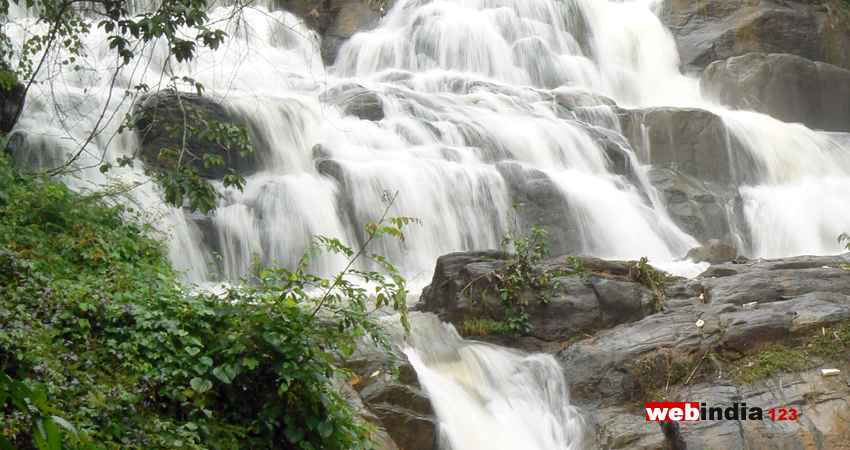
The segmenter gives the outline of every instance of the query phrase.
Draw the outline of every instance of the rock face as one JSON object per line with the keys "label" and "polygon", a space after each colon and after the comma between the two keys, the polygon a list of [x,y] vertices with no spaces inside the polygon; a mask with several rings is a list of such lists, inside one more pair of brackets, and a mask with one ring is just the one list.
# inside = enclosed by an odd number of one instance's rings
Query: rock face
{"label": "rock face", "polygon": [[359,397],[366,406],[367,413],[361,413],[367,419],[382,428],[400,450],[437,450],[438,426],[429,398],[419,385],[417,374],[404,354],[396,348],[393,352],[399,376],[395,379],[389,361],[390,354],[371,347],[359,349],[348,361],[349,366],[358,376],[355,380],[351,380],[350,386],[359,393]]}
{"label": "rock face", "polygon": [[794,1],[778,2],[763,0],[666,0],[661,4],[660,17],[672,32],[677,41],[683,72],[699,72],[713,62],[753,52],[794,54],[814,61],[821,61],[847,68],[850,63],[850,39],[847,27],[834,11],[823,5],[812,5]]}
{"label": "rock face", "polygon": [[708,262],[711,264],[720,264],[733,261],[738,262],[739,257],[737,249],[726,242],[722,240],[712,239],[703,246],[691,249],[686,256],[696,262]]}
{"label": "rock face", "polygon": [[717,183],[702,181],[669,168],[651,168],[648,173],[649,181],[663,196],[669,215],[678,226],[701,242],[705,242],[718,237],[728,241],[736,241],[735,231],[746,242],[747,231],[743,211],[743,201],[735,185],[722,185]]}
{"label": "rock face", "polygon": [[[629,140],[638,155],[648,155],[648,161],[641,161],[657,167],[670,168],[700,180],[724,184],[733,182],[731,165],[736,163],[730,161],[726,129],[720,117],[705,110],[694,108],[679,108],[659,107],[655,108],[628,110],[622,109],[618,111],[623,135]],[[648,139],[643,138],[645,130]]]}
{"label": "rock face", "polygon": [[345,114],[355,116],[363,120],[379,121],[384,118],[383,102],[380,96],[376,93],[371,91],[360,85],[351,83],[336,86],[323,93],[320,98],[323,102],[337,106],[341,108]]}
{"label": "rock face", "polygon": [[24,101],[26,92],[23,84],[18,83],[14,85],[7,91],[0,92],[0,132],[5,134],[10,132],[16,123],[19,115],[20,108]]}
{"label": "rock face", "polygon": [[[136,108],[134,121],[139,130],[141,143],[139,152],[142,159],[149,165],[160,166],[167,163],[157,158],[162,148],[178,147],[182,146],[182,135],[172,136],[166,128],[184,122],[184,111],[198,111],[204,120],[246,125],[245,121],[239,114],[211,98],[192,94],[181,93],[179,100],[176,94],[160,93],[143,99]],[[191,154],[187,153],[182,160],[197,169],[202,177],[210,179],[220,179],[232,169],[244,176],[259,171],[260,163],[257,153],[259,149],[255,149],[255,153],[242,158],[236,148],[227,149],[214,142],[189,136],[185,144]],[[203,157],[204,153],[218,155],[224,160],[224,164],[205,167]],[[202,125],[189,113],[185,116],[188,125],[201,129]]]}
{"label": "rock face", "polygon": [[[523,292],[520,297],[528,303],[526,309],[532,329],[528,335],[542,341],[565,341],[579,333],[585,333],[637,320],[651,312],[655,297],[651,290],[630,280],[626,275],[635,262],[607,262],[601,265],[600,260],[585,258],[590,271],[585,278],[576,277],[572,264],[567,258],[556,258],[545,263],[545,268],[555,275],[556,289],[545,293],[545,301],[539,302],[532,291]],[[443,320],[461,327],[464,319],[483,317],[499,321],[504,315],[504,308],[499,299],[499,293],[489,276],[507,265],[507,255],[497,251],[450,253],[439,258],[431,284],[423,290],[418,310],[437,313]]]}
{"label": "rock face", "polygon": [[332,65],[335,61],[341,47],[355,32],[371,30],[379,24],[383,12],[378,8],[370,4],[374,3],[377,7],[378,1],[372,2],[357,1],[345,3],[342,7],[334,12],[326,32],[324,34],[321,47],[322,58],[326,66]]}
{"label": "rock face", "polygon": [[[640,409],[650,387],[658,388],[671,401],[698,400],[726,408],[736,402],[764,408],[796,408],[802,420],[784,422],[738,421],[704,421],[680,424],[680,433],[689,448],[739,449],[850,448],[847,431],[850,411],[850,390],[845,373],[835,379],[822,377],[816,367],[798,374],[775,375],[750,385],[734,383],[720,368],[720,359],[731,361],[788,343],[797,336],[850,320],[850,271],[840,268],[848,259],[836,257],[802,257],[738,264],[727,263],[713,266],[704,273],[701,281],[677,281],[667,287],[668,302],[665,310],[636,321],[598,332],[591,338],[570,345],[557,353],[570,381],[572,398],[587,410],[597,427],[598,444],[607,448],[668,449],[660,428],[645,421]],[[701,377],[689,378],[704,372],[711,374]]]}
{"label": "rock face", "polygon": [[716,61],[706,68],[699,83],[704,94],[734,108],[752,110],[768,114],[784,122],[800,122],[812,128],[833,131],[850,132],[850,78],[850,71],[824,63],[811,61],[796,55],[754,53],[722,61]]}

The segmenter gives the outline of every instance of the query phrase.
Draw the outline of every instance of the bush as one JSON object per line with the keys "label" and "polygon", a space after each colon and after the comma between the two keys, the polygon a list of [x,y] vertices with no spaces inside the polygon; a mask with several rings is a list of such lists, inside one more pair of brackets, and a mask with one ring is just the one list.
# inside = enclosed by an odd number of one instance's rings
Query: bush
{"label": "bush", "polygon": [[[4,373],[43,393],[55,409],[89,437],[93,448],[326,449],[370,448],[369,429],[328,386],[338,371],[336,361],[343,359],[363,337],[387,346],[387,339],[368,311],[371,299],[406,313],[404,281],[382,257],[351,250],[334,239],[319,238],[295,271],[277,268],[259,269],[257,277],[229,289],[221,296],[198,292],[194,286],[184,286],[168,262],[163,244],[146,236],[149,227],[125,218],[134,215],[132,209],[77,194],[44,178],[30,178],[11,167],[7,157],[0,157],[0,314],[0,364]],[[352,261],[360,257],[372,258],[389,276],[350,268],[330,281],[307,273],[311,258],[327,251],[342,253]],[[0,432],[20,448],[32,448],[31,417],[0,403]],[[403,218],[369,225],[369,237],[391,234],[403,237],[398,229],[410,220]],[[362,289],[347,281],[354,274],[378,285],[377,292]]]}

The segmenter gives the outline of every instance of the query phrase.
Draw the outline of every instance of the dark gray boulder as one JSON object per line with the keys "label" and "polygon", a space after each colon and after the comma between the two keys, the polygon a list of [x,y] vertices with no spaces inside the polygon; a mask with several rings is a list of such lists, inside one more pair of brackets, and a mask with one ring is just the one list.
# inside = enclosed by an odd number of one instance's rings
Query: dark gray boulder
{"label": "dark gray boulder", "polygon": [[336,2],[332,3],[332,9],[328,11],[329,16],[328,27],[324,33],[320,50],[324,62],[326,66],[332,65],[336,59],[343,44],[357,32],[374,29],[379,23],[384,12],[378,6],[380,2],[351,1],[342,3],[341,7],[336,7]]}
{"label": "dark gray boulder", "polygon": [[718,239],[713,239],[708,241],[705,245],[691,249],[686,256],[696,262],[708,262],[711,264],[719,264],[729,262],[744,262],[743,257],[740,261],[737,249],[726,242]]}
{"label": "dark gray boulder", "polygon": [[[529,290],[520,293],[520,298],[527,302],[526,310],[531,328],[527,335],[541,341],[550,342],[565,342],[579,333],[586,333],[637,320],[649,314],[656,299],[652,291],[623,275],[635,263],[597,265],[595,259],[588,258],[590,271],[585,278],[576,277],[572,264],[567,258],[556,258],[540,265],[554,275],[553,289],[542,292],[542,300]],[[438,259],[431,284],[423,290],[417,310],[438,314],[440,318],[461,328],[465,319],[486,318],[498,321],[504,317],[504,306],[499,299],[499,292],[493,280],[494,275],[508,264],[507,255],[497,251],[450,253]]]}
{"label": "dark gray boulder", "polygon": [[738,181],[733,178],[733,169],[739,162],[730,160],[730,154],[740,154],[728,150],[729,141],[724,123],[720,117],[706,110],[691,108],[658,107],[642,109],[619,109],[620,125],[622,132],[638,155],[649,155],[649,161],[640,161],[656,167],[673,169],[702,181],[726,184]]}
{"label": "dark gray boulder", "polygon": [[[391,354],[371,346],[364,345],[357,349],[354,355],[347,360],[348,367],[358,375],[350,384],[369,411],[367,419],[380,426],[401,450],[437,450],[439,424],[436,418],[428,396],[419,384],[417,374],[405,355],[398,348],[394,348]],[[395,376],[390,363],[391,357],[395,362],[398,376]]]}
{"label": "dark gray boulder", "polygon": [[[12,130],[17,121],[25,99],[26,89],[22,83],[13,84],[7,91],[0,88],[0,133],[8,134]],[[0,66],[1,71],[3,66]]]}
{"label": "dark gray boulder", "polygon": [[511,204],[524,205],[516,212],[522,229],[533,225],[547,229],[546,239],[550,244],[550,251],[554,254],[562,254],[577,253],[583,250],[581,241],[580,225],[576,220],[576,216],[571,210],[568,199],[549,177],[544,172],[513,162],[501,162],[496,164],[496,168],[502,176],[509,191]]}
{"label": "dark gray boulder", "polygon": [[363,120],[377,121],[384,118],[383,101],[377,93],[373,92],[358,84],[343,84],[332,88],[320,95],[320,100],[326,103],[338,106],[345,114],[355,116]]}
{"label": "dark gray boulder", "polygon": [[815,62],[795,55],[752,53],[746,55],[712,63],[703,73],[700,83],[703,93],[733,108],[753,110],[767,114],[786,122],[799,122],[815,129],[846,132],[850,131],[850,71],[825,63]]}
{"label": "dark gray boulder", "polygon": [[663,197],[668,215],[682,229],[702,243],[717,237],[727,241],[747,241],[748,231],[743,213],[743,201],[736,186],[732,184],[721,184],[708,181],[702,181],[669,168],[651,168],[648,172],[648,177],[651,184]]}
{"label": "dark gray boulder", "polygon": [[[170,163],[158,157],[162,149],[183,146],[183,136],[170,133],[166,128],[185,123],[200,130],[204,129],[203,121],[215,121],[247,126],[247,122],[241,114],[217,100],[210,97],[186,93],[177,93],[162,92],[142,98],[135,107],[134,122],[139,131],[140,143],[138,155],[147,165],[162,167]],[[232,169],[244,176],[260,171],[261,163],[258,155],[262,150],[255,147],[255,152],[245,157],[240,156],[238,148],[226,148],[213,141],[198,138],[190,133],[185,141],[187,152],[183,155],[182,163],[190,165],[196,169],[202,177],[209,179],[220,179]],[[223,158],[224,164],[205,167],[203,154],[212,154]],[[200,113],[201,119],[196,119],[194,112]]]}
{"label": "dark gray boulder", "polygon": [[[727,263],[713,266],[705,274],[724,272],[729,274],[700,281],[679,280],[667,286],[667,310],[605,330],[560,350],[557,355],[570,381],[572,399],[588,412],[588,420],[596,426],[597,444],[604,448],[624,447],[640,449],[669,448],[660,429],[647,426],[642,408],[653,385],[671,401],[702,401],[725,408],[736,402],[764,408],[796,408],[802,420],[784,422],[762,421],[704,421],[679,424],[678,436],[691,448],[803,449],[811,441],[816,448],[844,448],[847,444],[847,415],[850,410],[850,389],[844,374],[839,377],[821,377],[819,361],[809,361],[809,369],[799,373],[780,373],[749,384],[737,384],[720,368],[719,364],[791,343],[796,338],[850,320],[850,271],[840,267],[848,262],[843,256],[813,257],[809,256],[738,264]],[[699,377],[699,368],[712,375]],[[711,351],[716,359],[705,357]]]}
{"label": "dark gray boulder", "polygon": [[659,13],[661,20],[672,32],[678,46],[683,72],[699,72],[713,62],[753,52],[794,54],[815,61],[827,62],[841,67],[850,68],[850,36],[847,26],[838,14],[821,4],[815,5],[795,1],[777,2],[762,0],[666,0],[661,4]]}

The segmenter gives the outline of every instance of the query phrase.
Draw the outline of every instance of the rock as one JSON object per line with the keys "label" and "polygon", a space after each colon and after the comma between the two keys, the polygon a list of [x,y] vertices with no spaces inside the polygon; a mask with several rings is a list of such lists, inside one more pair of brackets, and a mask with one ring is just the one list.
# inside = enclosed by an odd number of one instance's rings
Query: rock
{"label": "rock", "polygon": [[808,268],[806,269],[781,269],[765,271],[758,271],[726,276],[719,278],[705,280],[705,301],[714,304],[732,304],[741,305],[752,302],[762,304],[791,298],[814,292],[843,294],[850,293],[850,271],[838,268]]}
{"label": "rock", "polygon": [[5,91],[0,94],[0,133],[6,134],[11,132],[18,119],[22,105],[25,99],[26,89],[23,84],[18,83],[11,86],[9,90]]}
{"label": "rock", "polygon": [[[379,2],[356,1],[343,4],[341,8],[335,8],[330,11],[331,18],[327,30],[324,34],[321,47],[322,58],[326,66],[331,66],[336,59],[340,49],[345,42],[357,32],[374,29],[379,23],[383,13],[378,6]],[[336,5],[335,1],[332,5]]]}
{"label": "rock", "polygon": [[840,16],[822,7],[793,1],[787,2],[777,2],[758,0],[666,0],[661,4],[660,18],[672,32],[678,46],[683,72],[699,72],[713,62],[754,52],[794,54],[814,61],[821,61],[850,69],[850,34],[846,25]]}
{"label": "rock", "polygon": [[[694,422],[680,422],[681,433],[689,448],[739,449],[743,448],[764,449],[792,449],[815,448],[843,449],[850,448],[850,423],[847,419],[850,415],[850,389],[843,381],[821,377],[817,369],[796,374],[782,374],[754,385],[736,385],[729,380],[697,384],[678,396],[677,400],[705,399],[707,406],[729,407],[736,403],[740,404],[746,403],[748,407],[761,407],[765,420],[709,420]],[[798,420],[773,421],[766,413],[771,408],[796,409]]]}
{"label": "rock", "polygon": [[826,63],[814,62],[798,56],[786,54],[751,53],[746,55],[712,63],[704,72],[700,81],[701,89],[705,95],[712,97],[733,108],[752,110],[768,114],[782,121],[803,123],[810,128],[846,132],[850,131],[850,83],[850,71]]}
{"label": "rock", "polygon": [[496,168],[502,176],[509,191],[511,203],[524,205],[517,211],[521,229],[534,225],[546,229],[548,233],[546,238],[550,245],[550,253],[555,254],[565,254],[578,253],[583,250],[581,239],[580,225],[576,220],[577,215],[572,212],[567,198],[549,177],[543,172],[536,169],[526,167],[514,162],[501,162],[496,164]]}
{"label": "rock", "polygon": [[[438,441],[438,423],[427,394],[419,385],[416,373],[406,356],[398,348],[394,348],[391,355],[384,351],[371,346],[364,345],[358,348],[354,354],[347,361],[349,368],[359,375],[352,385],[374,418],[374,422],[383,427],[396,446],[404,450],[436,450]],[[395,358],[399,376],[395,379],[389,362],[390,357]]]}
{"label": "rock", "polygon": [[[526,310],[531,328],[527,335],[542,341],[566,342],[578,333],[585,333],[640,319],[651,311],[655,298],[651,291],[626,277],[609,273],[588,273],[586,279],[569,275],[574,273],[571,263],[565,259],[547,261],[545,267],[556,276],[557,288],[546,292],[541,303],[530,290],[520,293],[520,297],[527,302]],[[497,251],[451,253],[438,259],[431,284],[424,289],[416,309],[438,314],[442,320],[452,323],[462,330],[463,319],[484,317],[499,321],[504,317],[504,307],[499,299],[498,290],[491,279],[493,272],[503,268],[507,263],[507,255]]]}
{"label": "rock", "polygon": [[[175,93],[160,93],[142,98],[135,108],[134,122],[139,130],[140,140],[139,156],[147,165],[163,167],[168,162],[158,158],[161,149],[182,146],[182,136],[172,136],[166,128],[184,122],[183,108],[187,109],[188,125],[202,129],[203,125],[191,117],[191,108],[200,113],[203,120],[243,125],[247,125],[242,116],[219,101],[205,96],[199,96],[195,94],[181,93],[179,99]],[[208,179],[221,179],[232,169],[244,176],[257,172],[261,166],[258,154],[262,150],[255,147],[255,152],[245,157],[241,157],[237,148],[224,148],[215,142],[189,136],[186,141],[186,146],[189,151],[183,156],[183,163],[190,165],[197,169],[201,176]],[[205,167],[203,157],[204,153],[218,155],[224,160],[224,164]]]}
{"label": "rock", "polygon": [[320,100],[327,103],[335,105],[341,108],[345,114],[355,116],[363,120],[377,121],[384,118],[383,101],[375,92],[370,91],[361,85],[353,84],[343,84],[330,89],[321,95]]}
{"label": "rock", "polygon": [[377,443],[376,450],[398,450],[398,448],[383,426],[379,417],[367,408],[360,397],[354,389],[350,386],[346,380],[339,379],[335,379],[332,387],[353,411],[359,414],[362,418],[376,426],[376,431],[369,436]]}
{"label": "rock", "polygon": [[787,269],[810,269],[827,267],[832,268],[839,268],[844,264],[848,264],[848,259],[843,256],[799,256],[786,258],[770,260],[755,260],[746,264],[728,263],[712,265],[697,278],[718,278],[737,274]]}
{"label": "rock", "polygon": [[718,264],[735,261],[739,255],[736,249],[724,241],[717,239],[711,239],[708,243],[701,247],[697,247],[692,249],[688,252],[687,257],[692,259],[695,262],[708,262],[711,264]]}
{"label": "rock", "polygon": [[[669,168],[702,181],[725,184],[741,181],[733,179],[732,168],[740,162],[730,160],[730,154],[743,154],[744,152],[732,151],[728,150],[726,128],[719,116],[705,110],[694,108],[657,107],[653,108],[626,110],[618,109],[622,132],[638,155],[648,155],[648,161],[640,161],[658,168]],[[734,147],[737,142],[729,141]]]}
{"label": "rock", "polygon": [[717,183],[702,181],[669,168],[651,168],[648,172],[649,182],[663,197],[667,211],[673,221],[688,234],[703,242],[719,236],[728,241],[747,241],[747,223],[743,214],[743,201],[736,186],[729,184],[722,185]]}

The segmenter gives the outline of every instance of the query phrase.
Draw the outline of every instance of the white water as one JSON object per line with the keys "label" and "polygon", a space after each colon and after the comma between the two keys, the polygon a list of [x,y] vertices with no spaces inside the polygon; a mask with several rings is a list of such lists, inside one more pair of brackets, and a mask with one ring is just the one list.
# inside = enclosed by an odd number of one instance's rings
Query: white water
{"label": "white water", "polygon": [[569,391],[564,374],[554,357],[542,354],[527,355],[517,351],[473,341],[464,341],[451,325],[441,323],[433,316],[413,316],[410,345],[405,352],[416,371],[421,385],[427,391],[440,423],[440,433],[444,448],[455,450],[579,450],[587,441],[587,426],[581,415],[569,402]]}
{"label": "white water", "polygon": [[[116,63],[97,28],[84,41],[88,55],[79,62],[80,69],[50,63],[40,75],[49,83],[33,85],[16,131],[24,143],[17,162],[26,167],[55,167],[78,149],[95,127],[102,128],[77,162],[79,169],[64,181],[77,190],[140,184],[127,195],[170,237],[171,258],[194,282],[210,279],[209,262],[228,280],[244,275],[255,257],[263,264],[293,265],[314,234],[332,236],[356,246],[361,225],[382,215],[381,193],[399,192],[391,215],[418,217],[424,224],[406,229],[406,241],[384,240],[374,250],[387,256],[420,286],[427,282],[437,256],[455,251],[498,247],[507,223],[512,193],[499,163],[512,161],[549,179],[578,228],[576,253],[631,260],[647,255],[654,264],[687,275],[699,274],[700,266],[677,260],[699,242],[672,223],[660,195],[648,184],[645,166],[633,166],[636,182],[615,174],[609,161],[588,130],[596,126],[616,135],[619,124],[611,109],[592,100],[587,91],[606,95],[622,106],[700,106],[722,115],[731,136],[740,141],[755,166],[734,176],[750,184],[740,186],[751,242],[741,242],[753,258],[842,252],[836,236],[850,229],[850,141],[847,134],[817,132],[755,113],[731,112],[701,99],[696,81],[680,75],[674,40],[652,13],[653,2],[610,2],[603,0],[399,0],[375,31],[355,35],[342,50],[334,68],[322,66],[318,37],[289,14],[248,7],[236,21],[221,7],[210,14],[232,37],[217,52],[203,51],[188,65],[168,60],[163,45],[150,45],[144,59],[112,76]],[[443,433],[453,450],[504,449],[567,449],[582,446],[582,419],[568,404],[567,388],[553,360],[460,341],[455,334],[432,326],[409,353],[443,423]],[[139,142],[133,133],[116,133],[133,100],[123,94],[140,82],[156,88],[185,74],[205,84],[207,94],[244,113],[266,168],[250,178],[243,192],[228,190],[212,218],[212,235],[205,237],[194,218],[161,203],[159,189],[143,176],[140,161],[134,169],[113,169],[107,178],[96,169],[102,162],[133,155]],[[323,92],[353,83],[378,94],[384,102],[385,119],[375,123],[344,115],[340,109],[321,100]],[[585,109],[577,112],[580,120],[563,119],[552,97],[584,94]],[[18,10],[6,31],[18,44],[39,27]],[[333,161],[340,169],[341,181],[317,171],[316,156]],[[339,260],[323,259],[315,269],[325,275],[340,267]],[[644,153],[633,161],[648,161]]]}

